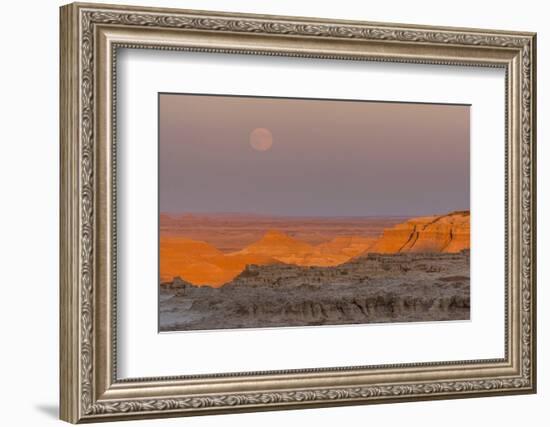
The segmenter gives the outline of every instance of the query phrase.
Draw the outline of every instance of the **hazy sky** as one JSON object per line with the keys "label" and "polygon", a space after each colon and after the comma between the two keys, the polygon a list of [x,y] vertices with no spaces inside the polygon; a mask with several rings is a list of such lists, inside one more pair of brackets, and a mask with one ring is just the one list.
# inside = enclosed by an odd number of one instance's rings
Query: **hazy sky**
{"label": "hazy sky", "polygon": [[470,106],[457,105],[421,104],[351,101],[161,94],[159,98],[160,105],[159,172],[160,211],[176,213],[189,212],[230,212],[301,216],[328,216],[419,215],[469,209]]}

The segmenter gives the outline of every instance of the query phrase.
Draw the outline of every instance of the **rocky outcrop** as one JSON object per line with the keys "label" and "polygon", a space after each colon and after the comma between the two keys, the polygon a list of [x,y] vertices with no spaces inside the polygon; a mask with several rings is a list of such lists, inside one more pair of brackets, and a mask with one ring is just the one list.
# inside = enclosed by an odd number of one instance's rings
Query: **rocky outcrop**
{"label": "rocky outcrop", "polygon": [[469,250],[458,253],[421,253],[371,254],[359,257],[336,267],[303,267],[285,264],[249,265],[233,280],[224,286],[217,288],[193,286],[180,280],[177,284],[169,283],[161,287],[160,329],[164,331],[236,328],[246,328],[393,322],[458,320],[469,319],[470,296],[469,287]]}
{"label": "rocky outcrop", "polygon": [[300,241],[280,232],[274,231],[268,231],[262,239],[237,252],[226,254],[205,242],[196,241],[182,237],[161,237],[160,248],[160,283],[169,282],[175,277],[180,277],[189,282],[198,285],[206,285],[217,287],[229,282],[244,270],[247,265],[266,265],[274,263],[281,263],[305,266],[333,266],[341,264],[364,251],[373,243],[374,239],[359,237],[338,237],[330,241],[317,245],[312,245]]}
{"label": "rocky outcrop", "polygon": [[373,237],[351,236],[340,236],[342,237],[337,237],[327,242],[319,244],[315,248],[315,252],[321,255],[330,254],[341,254],[347,258],[346,261],[363,253],[374,244],[377,239]]}
{"label": "rocky outcrop", "polygon": [[269,230],[260,240],[250,245],[239,251],[234,253],[236,255],[262,255],[270,257],[289,264],[297,264],[308,254],[314,251],[314,246],[304,242],[300,241],[289,236],[284,233],[274,230]]}
{"label": "rocky outcrop", "polygon": [[227,255],[207,243],[179,237],[172,237],[168,238],[161,238],[160,249],[160,283],[169,282],[175,277],[181,277],[186,281],[196,285],[222,286],[242,272],[246,265],[253,264],[268,264],[276,261],[269,257],[261,254],[245,254]]}
{"label": "rocky outcrop", "polygon": [[470,247],[470,215],[468,211],[451,213],[446,215],[414,218],[385,230],[380,238],[357,236],[339,236],[319,244],[313,245],[276,230],[267,231],[262,238],[238,251],[224,253],[208,243],[175,236],[160,236],[160,282],[168,282],[178,276],[196,285],[222,286],[235,278],[249,265],[289,264],[298,266],[321,267],[333,267],[341,265],[362,254],[373,253],[391,254],[398,253],[457,253]]}
{"label": "rocky outcrop", "polygon": [[267,256],[281,263],[292,264],[302,266],[335,266],[341,264],[358,255],[366,251],[373,243],[376,239],[357,236],[345,236],[337,237],[327,242],[322,243],[318,245],[311,245],[293,238],[283,233],[273,230],[267,232],[261,240],[246,247],[242,250],[235,253],[237,255],[260,255]]}
{"label": "rocky outcrop", "polygon": [[470,248],[470,211],[461,211],[439,216],[431,216],[412,219],[404,223],[385,230],[379,240],[368,249],[369,252],[384,253],[416,252],[414,253],[431,252],[456,253]]}

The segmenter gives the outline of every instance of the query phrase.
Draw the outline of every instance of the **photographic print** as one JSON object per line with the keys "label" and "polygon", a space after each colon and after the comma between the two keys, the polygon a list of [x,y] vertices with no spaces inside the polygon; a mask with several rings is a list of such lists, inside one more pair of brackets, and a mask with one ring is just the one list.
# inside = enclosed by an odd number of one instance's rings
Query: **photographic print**
{"label": "photographic print", "polygon": [[470,105],[199,94],[159,93],[159,330],[174,331],[432,321],[468,320],[470,316]]}
{"label": "photographic print", "polygon": [[60,8],[60,109],[59,417],[73,423],[144,419],[537,393],[536,117],[537,37],[534,32],[446,27],[114,5],[73,3]]}

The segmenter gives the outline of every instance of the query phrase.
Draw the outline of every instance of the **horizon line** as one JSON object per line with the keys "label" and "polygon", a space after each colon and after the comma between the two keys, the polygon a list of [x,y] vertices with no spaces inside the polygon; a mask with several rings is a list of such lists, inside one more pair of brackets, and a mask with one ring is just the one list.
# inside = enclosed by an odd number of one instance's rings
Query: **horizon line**
{"label": "horizon line", "polygon": [[307,214],[303,215],[281,214],[260,213],[229,211],[226,212],[222,211],[215,212],[193,211],[159,211],[159,215],[178,216],[192,215],[201,216],[249,216],[285,218],[403,218],[423,216],[429,216],[436,215],[440,216],[450,214],[456,212],[470,212],[470,208],[466,209],[461,209],[447,210],[443,212],[422,213],[416,214],[384,214],[362,215],[347,215],[343,214],[337,215],[315,215]]}

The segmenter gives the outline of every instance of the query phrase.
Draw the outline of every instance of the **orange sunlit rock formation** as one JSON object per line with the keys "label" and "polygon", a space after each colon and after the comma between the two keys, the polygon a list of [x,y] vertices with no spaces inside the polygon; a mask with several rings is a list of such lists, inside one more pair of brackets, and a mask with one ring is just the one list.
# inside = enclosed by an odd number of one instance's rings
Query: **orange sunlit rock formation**
{"label": "orange sunlit rock formation", "polygon": [[470,247],[470,216],[469,211],[451,213],[446,215],[414,218],[390,228],[385,229],[380,237],[346,236],[337,236],[332,239],[315,245],[297,239],[277,230],[268,230],[261,239],[237,251],[226,253],[207,243],[179,236],[160,235],[160,283],[170,281],[175,277],[179,277],[196,285],[207,285],[218,287],[232,280],[251,264],[262,265],[274,263],[283,263],[304,266],[335,266],[346,262],[359,255],[367,253],[432,252],[459,252]]}
{"label": "orange sunlit rock formation", "polygon": [[178,276],[196,285],[207,285],[218,286],[229,281],[235,277],[249,264],[263,265],[275,262],[272,258],[259,254],[225,254],[214,247],[205,242],[196,241],[182,237],[160,237],[160,278],[161,282],[169,281]]}
{"label": "orange sunlit rock formation", "polygon": [[370,248],[370,252],[385,253],[412,252],[437,252],[454,253],[470,248],[470,211],[460,211],[441,216],[433,216],[414,218],[384,231],[380,239]]}
{"label": "orange sunlit rock formation", "polygon": [[283,263],[304,266],[334,266],[347,261],[354,256],[364,252],[374,243],[375,239],[352,236],[348,237],[337,237],[329,241],[316,245],[312,245],[293,238],[279,231],[269,230],[261,240],[246,247],[235,254],[258,255],[267,256],[275,260]]}

